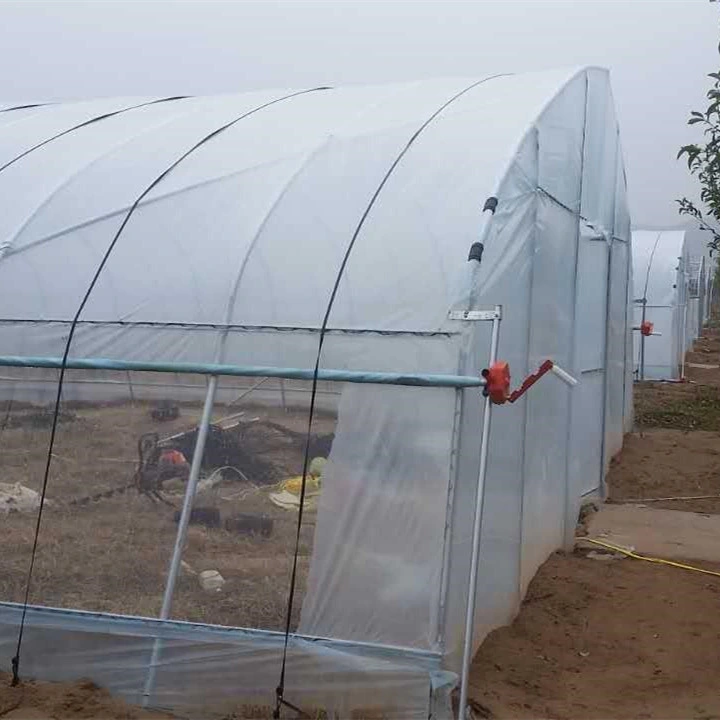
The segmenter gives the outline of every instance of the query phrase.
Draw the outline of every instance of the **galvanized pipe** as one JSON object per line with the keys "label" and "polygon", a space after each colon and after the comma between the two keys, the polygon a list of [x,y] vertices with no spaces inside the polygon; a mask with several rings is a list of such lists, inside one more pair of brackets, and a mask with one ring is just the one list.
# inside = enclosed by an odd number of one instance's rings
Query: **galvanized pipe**
{"label": "galvanized pipe", "polygon": [[[483,403],[483,418],[480,448],[480,461],[473,528],[471,560],[468,587],[468,596],[465,626],[465,633],[461,674],[460,699],[458,713],[458,720],[464,720],[467,704],[469,680],[469,671],[472,658],[477,582],[480,547],[487,467],[492,404],[489,397],[485,397]],[[497,316],[493,321],[489,363],[490,368],[497,359],[500,320]]]}
{"label": "galvanized pipe", "polygon": [[[313,381],[314,369],[267,366],[242,366],[214,363],[204,363],[135,361],[100,358],[69,358],[65,364],[67,370],[106,370],[193,374],[216,376],[249,377],[266,377]],[[398,373],[328,369],[319,369],[316,377],[320,381],[424,387],[468,388],[484,386],[484,379],[479,377],[426,373]],[[63,366],[62,357],[0,356],[0,367],[59,369]]]}
{"label": "galvanized pipe", "polygon": [[[174,547],[170,565],[159,620],[165,620],[170,617],[173,597],[178,576],[191,513],[197,488],[204,449],[210,423],[217,385],[217,377],[212,376],[209,382],[194,452]],[[154,644],[143,693],[143,707],[148,705],[150,696],[154,687],[157,665],[162,648],[162,642],[161,638],[156,638]]]}

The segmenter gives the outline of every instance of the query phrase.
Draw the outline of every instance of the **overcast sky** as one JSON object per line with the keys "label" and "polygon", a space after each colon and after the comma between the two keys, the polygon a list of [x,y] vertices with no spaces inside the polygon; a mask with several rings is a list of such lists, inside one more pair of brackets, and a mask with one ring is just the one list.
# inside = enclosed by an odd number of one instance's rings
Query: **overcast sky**
{"label": "overcast sky", "polygon": [[457,75],[472,77],[493,73],[589,64],[610,67],[624,146],[634,226],[681,224],[672,200],[682,194],[695,194],[696,185],[675,158],[679,145],[693,138],[685,124],[689,111],[703,106],[708,73],[720,68],[718,52],[720,5],[703,0],[426,0],[345,0],[273,2],[191,0],[52,2],[0,0],[0,100],[60,100],[115,95],[202,94],[274,87],[302,87],[321,84],[372,83]]}

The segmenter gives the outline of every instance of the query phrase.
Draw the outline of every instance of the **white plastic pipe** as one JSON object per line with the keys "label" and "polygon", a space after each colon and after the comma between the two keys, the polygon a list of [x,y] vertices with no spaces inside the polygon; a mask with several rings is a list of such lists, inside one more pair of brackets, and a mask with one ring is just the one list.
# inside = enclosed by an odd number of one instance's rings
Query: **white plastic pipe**
{"label": "white plastic pipe", "polygon": [[566,371],[564,370],[554,363],[553,363],[551,371],[565,383],[570,386],[573,387],[577,385],[578,381]]}

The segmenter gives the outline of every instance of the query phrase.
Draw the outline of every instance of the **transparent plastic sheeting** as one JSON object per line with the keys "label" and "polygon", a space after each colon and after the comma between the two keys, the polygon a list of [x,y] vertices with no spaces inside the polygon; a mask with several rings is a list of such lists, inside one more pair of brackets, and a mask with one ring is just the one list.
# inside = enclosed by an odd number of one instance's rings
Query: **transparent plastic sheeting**
{"label": "transparent plastic sheeting", "polygon": [[[119,617],[31,607],[26,625],[24,675],[58,682],[89,678],[132,704],[141,704],[150,656],[156,637],[162,637],[163,655],[158,669],[151,706],[173,710],[191,718],[227,717],[234,712],[252,709],[261,717],[271,717],[283,640],[281,634]],[[331,717],[348,718],[360,708],[371,714],[384,709],[383,717],[411,720],[424,720],[430,716],[449,720],[449,692],[454,683],[454,675],[440,670],[440,657],[402,655],[397,652],[292,638],[289,651],[287,682],[287,697],[304,709],[324,708]],[[0,604],[0,650],[5,658],[14,655],[21,605]]]}
{"label": "transparent plastic sheeting", "polygon": [[[12,159],[35,142],[103,113],[115,113],[57,139],[0,171],[0,197],[8,199],[0,220],[0,282],[4,289],[0,355],[62,356],[72,317],[129,209],[150,182],[199,140],[224,124],[229,127],[192,152],[142,200],[113,247],[79,319],[69,357],[229,363],[313,368],[318,348],[318,332],[347,248],[353,243],[337,289],[320,360],[320,368],[478,376],[489,360],[491,323],[449,320],[450,311],[502,305],[499,357],[509,362],[515,386],[549,357],[580,380],[573,391],[550,374],[517,403],[494,408],[483,507],[474,647],[494,628],[511,621],[536,570],[553,551],[570,544],[582,495],[601,494],[608,460],[619,449],[632,407],[628,391],[632,368],[629,319],[630,234],[622,156],[607,71],[593,69],[306,92],[280,91],[201,99],[127,99],[42,109],[0,137],[0,158]],[[320,654],[288,666],[288,699],[295,704],[382,703],[426,715],[431,689],[443,712],[450,713],[448,697],[417,656],[431,653],[442,670],[459,675],[467,605],[473,520],[478,483],[482,406],[480,391],[343,385],[325,394],[312,431],[332,425],[333,435],[312,537],[302,539],[308,586],[298,597],[299,632],[329,639]],[[223,661],[192,626],[183,629],[182,667],[197,675],[205,695],[275,687],[280,660],[254,634],[244,635],[237,662],[210,677]],[[66,615],[48,615],[41,632],[66,633],[84,649],[53,656],[67,677],[101,672],[103,652],[114,653],[118,636],[93,631],[111,618],[69,629]],[[125,402],[126,383],[97,373],[89,384],[70,374],[62,395],[67,403]],[[27,402],[52,384],[53,373],[28,372],[9,380],[2,392]],[[159,698],[179,708],[193,703],[181,671],[159,675]],[[498,198],[480,266],[467,262],[468,250],[478,238],[483,204],[490,195]],[[247,420],[286,403],[288,387],[260,388]],[[167,379],[169,398],[198,405],[200,383]],[[359,645],[399,647],[402,661],[369,665]],[[145,635],[120,663],[140,677],[149,641]],[[145,376],[133,379],[131,401],[157,399],[162,391]],[[114,669],[96,679],[137,698],[138,680],[125,688]],[[39,653],[40,628],[26,654],[41,675],[51,671]],[[221,383],[215,420],[234,402],[233,384]],[[206,552],[214,545],[197,533],[188,552]],[[294,399],[307,421],[308,395],[297,388]],[[251,596],[238,590],[232,602]]]}
{"label": "transparent plastic sheeting", "polygon": [[345,388],[340,404],[338,425],[319,507],[313,555],[300,628],[305,634],[347,638],[412,647],[437,649],[445,522],[455,409],[455,391],[437,389],[420,393],[412,388],[357,385]]}
{"label": "transparent plastic sheeting", "polygon": [[[654,324],[654,331],[661,334],[647,337],[644,342],[644,378],[649,380],[680,379],[684,353],[688,348],[688,326],[692,324],[688,303],[688,277],[686,271],[688,262],[684,231],[646,231],[638,230],[633,232],[634,326],[639,327],[643,317],[642,299],[646,301],[644,319]],[[634,367],[639,378],[641,357],[641,336],[639,332],[634,332]]]}
{"label": "transparent plastic sheeting", "polygon": [[706,297],[707,291],[707,277],[706,258],[702,256],[697,257],[691,256],[689,261],[688,306],[688,333],[690,344],[690,349],[694,340],[701,336],[707,317],[706,313],[707,303]]}
{"label": "transparent plastic sheeting", "polygon": [[[6,290],[3,314],[7,319],[71,319],[93,274],[131,204],[153,180],[196,141],[224,123],[243,118],[193,152],[140,202],[111,254],[81,318],[86,321],[193,322],[305,326],[319,325],[343,254],[370,199],[414,130],[446,101],[472,85],[470,79],[378,88],[357,88],[310,92],[290,97],[290,90],[219,98],[174,100],[130,109],[66,135],[0,173],[0,195],[9,199],[0,224],[0,243],[4,249],[0,280]],[[496,190],[520,137],[569,76],[565,73],[538,73],[529,83],[525,75],[489,79],[458,98],[424,131],[382,188],[347,264],[331,320],[333,327],[433,331],[448,327],[447,309],[460,299],[468,248],[475,239],[482,201]],[[165,359],[179,359],[177,343],[164,346]],[[75,261],[60,274],[56,267],[72,252]],[[548,143],[565,141],[548,127]],[[550,188],[561,174],[548,166]],[[117,351],[125,354],[134,345],[129,338]],[[204,355],[210,361],[215,348],[207,342]],[[263,364],[278,364],[270,351]],[[15,142],[2,136],[0,147]],[[16,201],[12,192],[27,188]]]}

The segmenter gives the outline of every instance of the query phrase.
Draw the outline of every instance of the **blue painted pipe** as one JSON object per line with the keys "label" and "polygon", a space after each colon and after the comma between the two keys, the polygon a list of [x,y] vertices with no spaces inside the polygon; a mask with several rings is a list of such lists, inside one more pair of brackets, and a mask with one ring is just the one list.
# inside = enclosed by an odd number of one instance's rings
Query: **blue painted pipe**
{"label": "blue painted pipe", "polygon": [[[244,377],[268,377],[312,381],[314,376],[313,369],[287,368],[268,366],[240,366],[224,364],[177,362],[159,362],[124,360],[101,358],[68,358],[64,367],[73,370],[107,370],[112,371],[173,373]],[[318,380],[325,381],[423,387],[467,388],[482,387],[486,382],[480,377],[439,374],[394,373],[325,369],[319,369]],[[61,369],[63,364],[61,357],[51,357],[0,356],[0,367],[13,367]]]}

